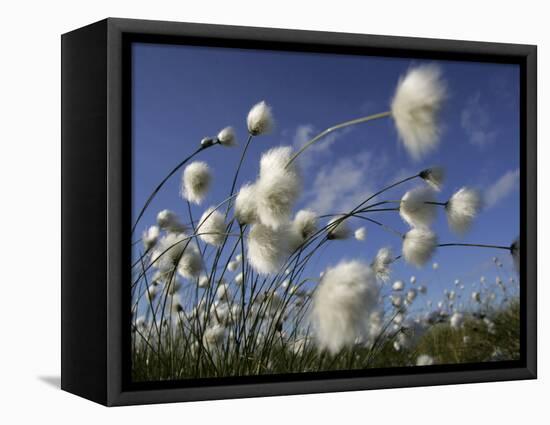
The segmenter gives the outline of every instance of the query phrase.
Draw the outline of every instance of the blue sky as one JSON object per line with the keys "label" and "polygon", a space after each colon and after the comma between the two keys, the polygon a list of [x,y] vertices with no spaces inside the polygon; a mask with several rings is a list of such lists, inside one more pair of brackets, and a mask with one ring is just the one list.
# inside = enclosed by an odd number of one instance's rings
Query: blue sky
{"label": "blue sky", "polygon": [[[195,149],[203,136],[215,136],[221,128],[230,125],[236,129],[241,147],[231,149],[219,147],[207,150],[200,158],[213,168],[214,185],[204,205],[192,209],[196,219],[206,208],[225,199],[246,137],[246,116],[251,106],[263,99],[272,106],[277,128],[270,134],[253,139],[238,185],[255,178],[261,153],[278,145],[299,145],[328,126],[350,119],[387,110],[398,80],[411,66],[427,62],[409,59],[146,44],[134,44],[133,52],[133,212],[135,216],[151,191],[173,166]],[[438,61],[450,93],[441,117],[443,132],[440,147],[420,161],[412,161],[400,143],[391,120],[386,119],[349,128],[325,139],[301,158],[305,190],[297,208],[310,207],[321,213],[339,212],[352,207],[374,191],[400,178],[413,174],[433,164],[446,168],[447,178],[439,199],[446,201],[454,191],[465,185],[479,188],[485,195],[487,206],[468,235],[460,239],[449,231],[443,210],[433,228],[442,243],[458,241],[509,245],[519,232],[519,68],[515,65]],[[439,249],[433,260],[440,265],[435,272],[430,265],[420,270],[400,262],[394,266],[392,279],[408,280],[412,274],[430,289],[426,299],[439,300],[444,288],[450,288],[455,279],[460,278],[468,289],[483,275],[493,283],[497,272],[491,259],[497,254],[505,265],[499,272],[504,280],[513,275],[511,261],[503,251],[451,247]],[[367,241],[334,241],[311,265],[310,274],[317,275],[322,268],[343,258],[360,258],[369,262],[381,246],[390,246],[399,254],[400,239],[374,226],[368,226]],[[186,204],[178,197],[180,177],[179,172],[160,192],[140,222],[137,233],[154,223],[157,212],[166,208],[174,210],[186,221]],[[408,228],[396,213],[382,212],[372,217],[405,232]],[[421,183],[416,181],[390,192],[382,199],[400,199],[406,190]],[[351,222],[357,228],[366,222]]]}

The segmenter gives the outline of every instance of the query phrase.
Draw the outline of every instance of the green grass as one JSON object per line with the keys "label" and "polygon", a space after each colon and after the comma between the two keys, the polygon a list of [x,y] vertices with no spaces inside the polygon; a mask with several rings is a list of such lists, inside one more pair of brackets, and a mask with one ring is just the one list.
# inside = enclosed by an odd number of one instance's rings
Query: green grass
{"label": "green grass", "polygon": [[[373,347],[366,348],[358,346],[346,349],[334,356],[318,351],[312,338],[308,339],[303,350],[294,350],[293,338],[284,339],[276,332],[255,344],[247,341],[247,346],[237,347],[229,337],[220,345],[208,348],[204,345],[193,341],[193,337],[181,330],[166,333],[161,345],[156,341],[136,343],[132,356],[133,381],[149,381],[290,373],[396,367],[415,365],[418,355],[426,354],[434,358],[435,364],[450,364],[518,359],[520,351],[519,330],[519,304],[516,299],[504,307],[488,312],[486,318],[495,324],[491,330],[483,319],[469,314],[460,329],[454,329],[447,323],[441,323],[430,326],[414,345],[396,352],[393,343],[399,332],[409,332],[404,330],[388,333]],[[141,339],[138,333],[136,341]]]}

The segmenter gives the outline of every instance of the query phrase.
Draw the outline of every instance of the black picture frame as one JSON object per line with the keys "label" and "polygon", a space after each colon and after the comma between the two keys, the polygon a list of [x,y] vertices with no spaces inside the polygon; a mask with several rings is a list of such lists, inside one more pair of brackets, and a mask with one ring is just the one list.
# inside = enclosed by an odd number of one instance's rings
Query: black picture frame
{"label": "black picture frame", "polygon": [[[109,18],[62,35],[62,389],[105,405],[121,405],[280,395],[528,379],[537,377],[537,203],[536,197],[537,105],[537,46],[525,45],[319,32]],[[130,232],[130,144],[129,134],[131,82],[129,44],[135,41],[143,41],[229,47],[436,59],[520,64],[521,134],[520,163],[521,223],[520,294],[521,316],[521,359],[516,361],[461,365],[437,365],[420,368],[375,369],[360,373],[356,371],[148,383],[130,383],[128,375],[129,360],[128,351],[128,292],[124,282],[129,282]]]}

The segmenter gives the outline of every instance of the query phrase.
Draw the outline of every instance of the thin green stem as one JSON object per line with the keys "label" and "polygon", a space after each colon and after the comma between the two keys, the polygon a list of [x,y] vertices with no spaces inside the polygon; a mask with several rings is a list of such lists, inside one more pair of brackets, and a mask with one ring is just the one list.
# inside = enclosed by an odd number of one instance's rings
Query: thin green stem
{"label": "thin green stem", "polygon": [[327,135],[337,130],[350,126],[368,122],[374,120],[391,116],[390,110],[385,112],[379,113],[343,122],[332,126],[326,129],[314,137],[310,140],[295,154],[291,157],[285,167],[286,168],[301,154],[306,150],[312,145]]}

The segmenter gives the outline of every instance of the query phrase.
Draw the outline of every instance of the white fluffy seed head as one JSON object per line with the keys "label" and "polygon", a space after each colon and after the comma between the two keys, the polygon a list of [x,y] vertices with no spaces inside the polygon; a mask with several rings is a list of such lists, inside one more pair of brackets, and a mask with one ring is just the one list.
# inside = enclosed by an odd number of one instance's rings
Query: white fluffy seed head
{"label": "white fluffy seed head", "polygon": [[152,226],[142,232],[142,241],[144,246],[146,250],[149,250],[153,248],[156,244],[158,240],[160,234],[160,230],[158,226]]}
{"label": "white fluffy seed head", "polygon": [[393,261],[393,258],[391,250],[389,247],[384,247],[379,249],[373,261],[371,266],[376,275],[377,278],[383,281],[388,281],[390,274],[390,266]]}
{"label": "white fluffy seed head", "polygon": [[256,185],[248,183],[241,187],[235,201],[235,216],[238,222],[243,225],[246,224],[251,224],[257,221],[256,189]]}
{"label": "white fluffy seed head", "polygon": [[200,275],[198,279],[198,287],[203,288],[208,288],[210,284],[210,280],[208,276],[204,274],[202,275]]}
{"label": "white fluffy seed head", "polygon": [[412,288],[408,290],[406,296],[406,300],[410,303],[411,303],[415,300],[417,296],[417,291],[414,289]]}
{"label": "white fluffy seed head", "polygon": [[445,170],[441,167],[431,167],[420,172],[419,176],[436,191],[440,191],[444,181],[445,177]]}
{"label": "white fluffy seed head", "polygon": [[256,136],[269,133],[272,129],[274,125],[274,122],[271,109],[265,101],[261,101],[253,106],[250,110],[247,117],[247,126],[248,130],[251,135]]}
{"label": "white fluffy seed head", "polygon": [[225,328],[219,324],[215,324],[205,329],[203,336],[203,344],[207,350],[211,351],[215,350],[223,343],[225,336]]}
{"label": "white fluffy seed head", "polygon": [[406,233],[403,242],[402,251],[404,259],[409,263],[418,267],[421,267],[427,263],[432,257],[437,247],[437,237],[433,232],[428,229],[422,228],[413,228]]}
{"label": "white fluffy seed head", "polygon": [[212,207],[209,207],[203,214],[199,222],[197,229],[200,238],[206,243],[216,246],[220,246],[224,242],[226,228],[223,214]]}
{"label": "white fluffy seed head", "polygon": [[463,187],[454,194],[451,197],[446,206],[447,219],[450,227],[456,234],[463,235],[468,231],[474,219],[478,214],[482,207],[482,199],[479,192],[474,189]]}
{"label": "white fluffy seed head", "polygon": [[340,217],[335,217],[328,222],[327,229],[327,238],[331,240],[344,240],[349,238],[351,234],[351,230],[349,227],[347,220]]}
{"label": "white fluffy seed head", "polygon": [[421,354],[423,355],[418,356],[416,364],[418,366],[427,366],[435,364],[434,363],[434,359],[430,356],[425,354]]}
{"label": "white fluffy seed head", "polygon": [[184,251],[189,243],[188,237],[182,233],[168,233],[160,239],[151,254],[151,264],[155,267],[165,272],[170,272],[174,270],[183,254]]}
{"label": "white fluffy seed head", "polygon": [[244,280],[242,271],[241,273],[240,271],[235,277],[235,282],[238,286],[242,286]]}
{"label": "white fluffy seed head", "polygon": [[365,241],[366,239],[367,234],[367,230],[365,227],[361,227],[357,229],[354,234],[355,239],[359,241]]}
{"label": "white fluffy seed head", "polygon": [[227,266],[227,269],[232,272],[236,271],[239,266],[239,262],[235,261],[230,261]]}
{"label": "white fluffy seed head", "polygon": [[402,291],[404,288],[404,283],[402,280],[398,280],[393,283],[392,288],[393,291]]}
{"label": "white fluffy seed head", "polygon": [[224,146],[231,147],[236,146],[237,142],[236,141],[236,137],[235,132],[233,128],[229,126],[224,128],[218,133],[217,138],[217,139],[220,144]]}
{"label": "white fluffy seed head", "polygon": [[464,316],[462,313],[456,312],[451,316],[450,320],[450,324],[452,328],[457,329],[461,328],[464,322]]}
{"label": "white fluffy seed head", "polygon": [[436,148],[439,142],[440,133],[437,122],[440,109],[446,94],[445,84],[442,82],[440,69],[434,65],[423,65],[409,70],[405,76],[400,79],[391,106],[391,111],[398,133],[412,159],[418,159]]}
{"label": "white fluffy seed head", "polygon": [[252,226],[248,235],[248,260],[251,265],[258,273],[265,274],[273,273],[277,271],[288,254],[288,233],[284,226],[276,230],[257,222]]}
{"label": "white fluffy seed head", "polygon": [[260,170],[259,177],[256,183],[256,206],[259,219],[262,223],[275,229],[288,221],[290,215],[294,204],[301,192],[301,177],[295,161],[287,166],[287,165],[292,156],[292,148],[287,146],[283,146],[271,149],[262,155],[260,163]]}
{"label": "white fluffy seed head", "polygon": [[185,250],[183,255],[178,265],[178,272],[182,277],[190,279],[198,277],[203,269],[202,258],[198,250],[195,245],[189,244]]}
{"label": "white fluffy seed head", "polygon": [[435,200],[434,192],[432,188],[427,186],[419,186],[405,193],[401,200],[400,207],[400,214],[403,220],[411,226],[414,227],[427,227],[432,223],[436,216],[436,205],[432,204]]}
{"label": "white fluffy seed head", "polygon": [[157,215],[157,223],[160,228],[168,232],[177,233],[182,233],[186,231],[186,227],[181,223],[177,215],[173,212],[166,209],[161,211]]}
{"label": "white fluffy seed head", "polygon": [[204,200],[209,190],[212,178],[209,167],[206,162],[196,161],[188,165],[183,171],[180,193],[182,197],[192,203],[199,204]]}
{"label": "white fluffy seed head", "polygon": [[312,236],[318,231],[318,221],[317,214],[310,210],[300,210],[295,216],[290,226],[290,248],[293,250],[297,249],[301,246]]}
{"label": "white fluffy seed head", "polygon": [[332,354],[336,354],[345,346],[352,345],[356,339],[367,335],[369,328],[369,318],[371,314],[377,307],[380,294],[380,289],[372,269],[358,261],[345,261],[332,268],[327,269],[319,285],[313,295],[312,320],[315,327],[316,339],[320,349],[326,349]]}

